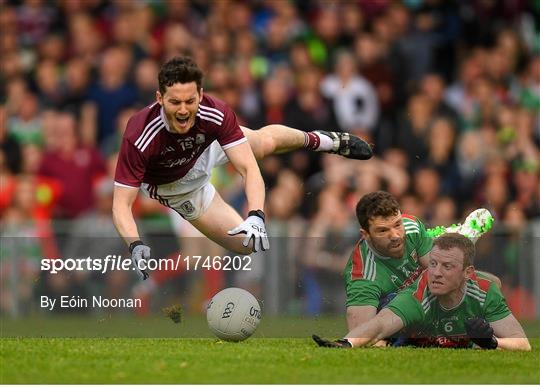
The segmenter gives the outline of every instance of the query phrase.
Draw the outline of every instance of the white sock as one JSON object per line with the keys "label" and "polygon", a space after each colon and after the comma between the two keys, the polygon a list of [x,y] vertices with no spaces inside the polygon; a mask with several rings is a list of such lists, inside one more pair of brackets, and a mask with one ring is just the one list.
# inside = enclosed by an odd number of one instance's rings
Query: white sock
{"label": "white sock", "polygon": [[334,146],[334,144],[333,139],[326,135],[320,133],[316,131],[315,131],[311,133],[313,133],[317,135],[319,137],[320,141],[319,146],[314,150],[317,151],[329,151],[333,150]]}

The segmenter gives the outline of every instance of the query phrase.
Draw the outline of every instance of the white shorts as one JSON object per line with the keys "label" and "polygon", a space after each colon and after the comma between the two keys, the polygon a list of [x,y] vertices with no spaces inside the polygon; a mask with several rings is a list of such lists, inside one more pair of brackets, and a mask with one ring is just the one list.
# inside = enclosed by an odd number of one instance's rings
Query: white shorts
{"label": "white shorts", "polygon": [[199,157],[193,166],[186,175],[179,179],[170,183],[161,185],[152,185],[144,183],[141,186],[142,191],[151,198],[157,200],[162,204],[174,210],[187,220],[195,220],[204,214],[207,210],[214,197],[216,191],[213,185],[209,181],[211,177],[211,171],[216,166],[226,164],[229,160],[218,142],[214,140]]}

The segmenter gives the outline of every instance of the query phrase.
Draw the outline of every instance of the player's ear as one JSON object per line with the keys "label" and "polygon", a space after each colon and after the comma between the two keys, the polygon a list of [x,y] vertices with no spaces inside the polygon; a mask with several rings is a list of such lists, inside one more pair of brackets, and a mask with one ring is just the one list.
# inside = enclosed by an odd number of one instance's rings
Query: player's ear
{"label": "player's ear", "polygon": [[468,279],[472,277],[475,271],[474,266],[470,265],[469,266],[465,268],[464,273],[466,279]]}
{"label": "player's ear", "polygon": [[203,94],[203,88],[201,87],[199,91],[199,103],[202,102]]}
{"label": "player's ear", "polygon": [[369,233],[365,230],[362,228],[360,228],[360,232],[362,239],[368,239]]}
{"label": "player's ear", "polygon": [[161,91],[156,91],[156,101],[161,105],[163,105],[163,98],[160,92]]}

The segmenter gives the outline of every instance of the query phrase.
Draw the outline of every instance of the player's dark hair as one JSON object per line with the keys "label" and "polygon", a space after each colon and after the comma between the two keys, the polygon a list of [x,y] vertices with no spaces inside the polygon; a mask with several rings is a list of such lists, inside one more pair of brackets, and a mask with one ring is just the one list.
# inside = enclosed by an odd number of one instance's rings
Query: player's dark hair
{"label": "player's dark hair", "polygon": [[360,225],[365,231],[369,231],[369,220],[378,216],[385,217],[394,216],[398,214],[400,210],[399,204],[393,195],[384,191],[376,191],[363,196],[357,204],[356,209],[356,215]]}
{"label": "player's dark hair", "polygon": [[468,238],[458,233],[446,233],[434,239],[433,247],[437,246],[440,250],[449,250],[455,247],[462,251],[464,255],[463,264],[463,268],[473,265],[475,253],[475,246],[473,242]]}
{"label": "player's dark hair", "polygon": [[185,83],[195,82],[197,86],[197,91],[201,90],[202,84],[203,72],[193,60],[189,57],[174,57],[162,65],[158,75],[159,90],[162,95],[166,92],[166,88],[178,83],[186,84]]}

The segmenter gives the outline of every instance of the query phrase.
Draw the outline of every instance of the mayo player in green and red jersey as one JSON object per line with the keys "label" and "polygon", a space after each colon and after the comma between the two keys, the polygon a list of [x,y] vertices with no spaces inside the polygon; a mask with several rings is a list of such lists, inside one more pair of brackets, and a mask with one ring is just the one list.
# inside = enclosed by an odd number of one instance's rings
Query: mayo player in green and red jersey
{"label": "mayo player in green and red jersey", "polygon": [[[482,209],[472,212],[462,225],[453,225],[447,228],[440,226],[432,230],[427,230],[419,218],[401,213],[399,203],[389,192],[378,191],[364,195],[357,204],[356,213],[361,229],[362,238],[353,251],[344,271],[344,278],[346,285],[347,305],[347,323],[350,330],[374,317],[379,307],[385,305],[390,297],[400,290],[413,283],[427,264],[428,254],[432,248],[433,238],[446,230],[456,231],[475,241],[483,233],[491,228],[493,219],[489,211]],[[497,278],[487,274],[497,280]]]}
{"label": "mayo player in green and red jersey", "polygon": [[428,267],[420,276],[416,282],[401,292],[373,318],[352,330],[343,340],[331,341],[312,336],[319,346],[347,348],[371,345],[406,328],[408,332],[413,332],[414,344],[422,346],[432,346],[458,348],[469,348],[475,344],[483,349],[530,350],[530,345],[521,326],[509,309],[497,285],[477,272],[473,268],[474,244],[468,238],[456,233],[447,233],[434,240],[433,248],[429,254]]}

